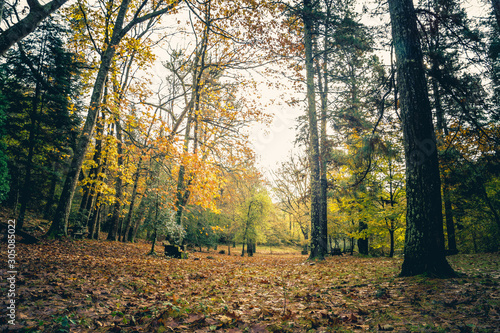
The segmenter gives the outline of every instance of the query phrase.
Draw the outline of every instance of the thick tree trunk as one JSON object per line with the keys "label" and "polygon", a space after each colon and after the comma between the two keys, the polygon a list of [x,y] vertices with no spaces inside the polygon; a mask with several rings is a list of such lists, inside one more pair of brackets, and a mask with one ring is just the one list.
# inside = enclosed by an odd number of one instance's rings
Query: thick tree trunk
{"label": "thick tree trunk", "polygon": [[306,75],[307,97],[308,105],[307,109],[309,133],[309,152],[311,176],[310,186],[311,192],[311,242],[309,259],[314,260],[323,260],[326,253],[326,236],[323,228],[321,214],[322,209],[321,194],[321,173],[319,144],[318,127],[315,94],[314,72],[313,51],[313,31],[314,27],[313,6],[311,0],[303,0],[304,7],[303,11],[304,33],[305,59]]}
{"label": "thick tree trunk", "polygon": [[54,0],[42,5],[36,0],[27,0],[27,3],[30,9],[28,15],[24,18],[4,31],[0,35],[0,56],[4,54],[8,49],[35,30],[42,21],[64,4],[68,0]]}
{"label": "thick tree trunk", "polygon": [[455,275],[445,256],[439,168],[435,136],[432,120],[432,115],[427,88],[427,84],[423,67],[423,58],[416,21],[416,16],[412,0],[389,0],[389,8],[392,28],[393,42],[397,61],[398,85],[400,95],[406,163],[407,223],[404,254],[401,276],[410,276],[422,274],[445,277]]}
{"label": "thick tree trunk", "polygon": [[72,201],[76,188],[78,180],[78,176],[80,172],[87,149],[91,140],[94,129],[99,107],[101,101],[107,74],[109,70],[112,58],[115,52],[115,47],[108,47],[103,56],[101,61],[101,65],[95,82],[90,105],[85,124],[73,156],[70,168],[67,175],[56,212],[55,217],[47,236],[50,237],[56,237],[67,236],[67,225]]}
{"label": "thick tree trunk", "polygon": [[54,220],[46,236],[52,238],[67,237],[67,226],[73,197],[77,186],[78,178],[86,152],[92,137],[97,117],[98,111],[101,106],[102,97],[107,76],[118,44],[123,37],[122,32],[122,28],[124,20],[130,1],[131,0],[123,0],[118,13],[110,43],[101,56],[101,62],[94,85],[90,101],[90,104],[84,126],[79,138],[63,188],[58,206],[56,211]]}
{"label": "thick tree trunk", "polygon": [[[320,183],[321,187],[320,194],[320,215],[321,233],[323,239],[328,239],[328,204],[327,193],[328,189],[327,170],[328,155],[327,132],[327,121],[328,99],[328,73],[327,69],[328,53],[326,49],[329,43],[327,34],[325,32],[324,45],[325,49],[323,52],[323,63],[321,67],[318,64],[318,80],[321,97],[320,138]],[[330,12],[329,7],[327,15],[329,18]],[[326,252],[330,252],[331,248],[327,248]]]}

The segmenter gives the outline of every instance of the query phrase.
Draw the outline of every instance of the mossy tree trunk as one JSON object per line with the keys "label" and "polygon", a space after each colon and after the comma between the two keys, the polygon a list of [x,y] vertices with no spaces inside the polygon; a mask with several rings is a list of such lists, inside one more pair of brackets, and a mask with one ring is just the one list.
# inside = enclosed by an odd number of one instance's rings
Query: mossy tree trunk
{"label": "mossy tree trunk", "polygon": [[422,274],[443,277],[455,276],[454,271],[448,263],[445,256],[442,209],[441,202],[441,187],[436,142],[426,80],[423,65],[423,57],[420,43],[415,11],[412,0],[389,0],[389,7],[392,29],[393,41],[397,62],[397,81],[399,90],[406,163],[407,228],[405,238],[404,260],[400,276],[410,276]]}
{"label": "mossy tree trunk", "polygon": [[313,43],[314,33],[314,23],[313,4],[311,0],[303,0],[303,11],[302,16],[304,24],[304,45],[306,74],[307,100],[307,110],[309,134],[309,154],[311,177],[310,183],[311,211],[311,242],[309,259],[314,260],[323,260],[327,250],[326,234],[324,230],[322,218],[321,175],[319,140],[314,77]]}

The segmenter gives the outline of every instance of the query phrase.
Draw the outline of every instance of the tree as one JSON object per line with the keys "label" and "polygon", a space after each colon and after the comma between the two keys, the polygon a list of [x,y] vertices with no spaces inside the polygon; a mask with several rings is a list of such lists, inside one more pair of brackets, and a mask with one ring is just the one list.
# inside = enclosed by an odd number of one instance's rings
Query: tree
{"label": "tree", "polygon": [[10,190],[10,185],[9,183],[10,179],[8,167],[8,158],[5,153],[6,147],[4,140],[4,127],[6,116],[5,111],[5,107],[6,103],[5,98],[0,91],[0,204],[7,198],[8,193]]}
{"label": "tree", "polygon": [[406,218],[407,224],[405,240],[404,260],[400,276],[411,276],[421,274],[427,274],[443,277],[455,276],[455,274],[445,257],[439,169],[435,136],[425,74],[423,66],[423,57],[418,33],[416,15],[412,0],[389,0],[389,9],[391,21],[393,41],[397,65],[397,81],[400,97],[406,164],[406,183],[407,211]]}
{"label": "tree", "polygon": [[310,163],[310,175],[311,179],[310,183],[311,197],[311,246],[310,259],[315,260],[322,260],[327,252],[327,244],[326,233],[324,233],[324,225],[328,222],[323,220],[321,212],[323,206],[322,199],[327,200],[321,196],[321,181],[320,148],[316,104],[315,73],[313,55],[314,23],[314,3],[310,0],[303,0],[303,7],[302,18],[304,25],[304,50],[305,56],[307,108],[308,130],[308,143]]}
{"label": "tree", "polygon": [[[64,48],[64,35],[67,31],[58,21],[43,23],[39,30],[20,42],[18,49],[9,51],[6,55],[6,62],[2,64],[3,82],[1,89],[12,101],[17,100],[17,104],[11,103],[6,105],[9,112],[8,134],[10,138],[11,167],[16,185],[14,191],[19,194],[20,211],[18,218],[18,228],[22,228],[28,207],[41,212],[43,205],[42,201],[46,201],[45,208],[50,211],[62,165],[53,161],[64,160],[63,156],[71,147],[78,132],[77,128],[79,119],[77,111],[80,75],[73,54]],[[47,173],[52,173],[51,177],[47,177]],[[50,179],[50,187],[46,182]],[[44,188],[51,188],[48,192]]]}
{"label": "tree", "polygon": [[303,250],[304,253],[308,253],[310,232],[310,199],[309,192],[310,188],[309,184],[310,178],[309,174],[308,159],[306,155],[291,155],[287,161],[283,162],[278,170],[273,173],[273,191],[279,200],[277,207],[288,215],[290,219],[290,229],[297,224],[301,232],[306,243]]}
{"label": "tree", "polygon": [[127,24],[126,20],[127,18],[127,13],[132,4],[130,0],[123,0],[117,8],[118,12],[112,25],[112,33],[106,35],[100,55],[100,64],[90,99],[90,103],[85,123],[72,159],[70,168],[66,177],[61,196],[56,210],[55,217],[47,234],[48,237],[58,237],[67,236],[67,228],[71,205],[76,188],[83,161],[94,131],[97,115],[100,108],[105,84],[117,47],[125,36],[136,26],[144,22],[149,22],[146,24],[154,24],[159,16],[173,10],[178,5],[179,1],[175,1],[167,3],[163,1],[150,4],[151,11],[147,13],[142,12],[146,9],[147,0],[138,6]]}
{"label": "tree", "polygon": [[[8,27],[9,28],[0,34],[0,56],[4,54],[8,49],[35,30],[41,22],[62,6],[68,0],[53,0],[43,5],[37,0],[26,0],[29,7],[29,11],[28,15],[14,24]],[[19,14],[14,6],[11,8],[12,16],[19,17]],[[5,2],[2,0],[1,7],[5,6]],[[3,13],[4,8],[1,9],[0,13]],[[0,21],[2,21],[4,17],[0,17]]]}
{"label": "tree", "polygon": [[244,252],[245,244],[247,244],[247,250],[248,256],[253,256],[256,250],[256,244],[262,234],[262,230],[272,205],[271,201],[265,189],[257,187],[249,188],[249,197],[244,201],[240,208],[239,214],[239,218],[241,222],[241,228],[239,236],[242,242],[242,256],[244,256]]}

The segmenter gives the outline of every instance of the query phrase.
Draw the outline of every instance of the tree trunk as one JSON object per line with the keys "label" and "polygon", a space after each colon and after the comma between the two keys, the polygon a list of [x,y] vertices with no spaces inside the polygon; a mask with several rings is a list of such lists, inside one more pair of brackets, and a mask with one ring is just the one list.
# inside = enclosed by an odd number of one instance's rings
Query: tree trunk
{"label": "tree trunk", "polygon": [[303,6],[304,38],[307,96],[308,105],[307,109],[309,133],[309,153],[311,176],[310,186],[311,192],[311,242],[309,259],[314,260],[323,260],[326,253],[326,239],[323,228],[321,214],[322,210],[321,193],[321,177],[320,158],[318,128],[316,109],[314,74],[313,45],[313,31],[314,27],[313,6],[311,0],[303,0]]}
{"label": "tree trunk", "polygon": [[[184,180],[186,171],[185,167],[182,163],[179,168],[177,184],[176,197],[175,207],[176,211],[176,221],[178,225],[182,224],[182,218],[185,205],[189,196],[189,192],[187,189],[187,185]],[[189,113],[188,117],[184,137],[184,152],[188,152],[189,148],[190,136],[190,132],[192,120],[192,115]]]}
{"label": "tree trunk", "polygon": [[[121,232],[120,220],[121,210],[122,206],[121,203],[123,195],[123,187],[122,174],[119,170],[115,182],[116,196],[116,201],[114,205],[112,218],[111,223],[111,231],[108,235],[108,240],[114,241],[118,240],[119,236]],[[123,150],[122,143],[121,126],[118,119],[115,119],[116,134],[117,142],[117,153],[118,155],[117,160],[118,170],[122,169],[123,163]]]}
{"label": "tree trunk", "polygon": [[4,54],[8,49],[25,37],[35,30],[42,21],[64,4],[68,0],[54,0],[42,5],[37,1],[30,0],[32,1],[26,1],[30,9],[28,15],[21,20],[4,31],[0,35],[0,56]]}
{"label": "tree trunk", "polygon": [[117,45],[123,37],[121,30],[130,0],[123,0],[120,6],[110,43],[101,56],[101,63],[96,78],[90,100],[90,104],[84,126],[75,149],[70,168],[66,177],[58,206],[55,214],[55,218],[47,234],[48,238],[54,238],[67,237],[67,229],[72,200],[77,186],[78,178],[85,156],[88,147],[92,137],[97,117],[98,111],[101,106],[102,97],[106,80]]}
{"label": "tree trunk", "polygon": [[247,241],[247,253],[249,257],[253,257],[254,254],[256,250],[256,246],[255,242],[251,241]]}
{"label": "tree trunk", "polygon": [[91,211],[88,221],[88,232],[89,230],[88,238],[91,239],[97,239],[97,235],[98,223],[100,211],[100,205],[98,205],[100,194],[97,194],[95,198],[95,202]]}
{"label": "tree trunk", "polygon": [[133,213],[134,206],[137,195],[137,191],[138,185],[140,178],[140,172],[142,161],[142,157],[139,161],[139,162],[135,176],[133,191],[132,192],[130,204],[128,213],[124,222],[125,228],[124,232],[122,236],[122,241],[125,242],[129,239],[129,235],[131,227],[131,221]]}
{"label": "tree trunk", "polygon": [[[89,229],[95,230],[95,228],[89,220],[92,218],[92,214],[94,207],[98,202],[97,183],[102,181],[103,177],[101,176],[106,160],[102,162],[102,137],[104,132],[105,114],[101,112],[101,116],[97,119],[96,140],[93,158],[93,163],[96,165],[90,169],[88,176],[90,179],[90,183],[87,183],[84,189],[84,193],[79,211],[81,214],[86,216],[86,221],[81,222],[85,222],[89,231],[89,238],[92,238],[92,234]],[[84,215],[84,210],[86,211]]]}
{"label": "tree trunk", "polygon": [[389,257],[392,258],[393,258],[394,254],[395,243],[394,235],[394,231],[393,229],[389,229],[390,239],[390,250]]}
{"label": "tree trunk", "polygon": [[[456,246],[455,231],[455,227],[453,219],[453,214],[449,188],[449,184],[448,177],[443,170],[442,188],[445,211],[445,217],[448,245],[448,254],[454,254],[458,253]],[[438,134],[438,138],[441,137],[444,139],[448,136],[448,130],[441,101],[441,95],[437,79],[434,76],[431,80],[436,113],[436,122]],[[439,28],[436,23],[433,35],[434,44],[433,47],[436,53],[439,49]],[[439,62],[435,55],[432,60],[432,71],[436,76],[439,72]],[[440,140],[440,147],[444,142]]]}
{"label": "tree trunk", "polygon": [[[328,205],[327,192],[328,188],[327,173],[328,152],[327,149],[327,121],[328,99],[328,73],[327,69],[328,53],[326,49],[329,42],[327,33],[325,31],[324,44],[325,50],[323,50],[323,63],[321,67],[318,64],[318,82],[321,98],[320,137],[320,183],[321,187],[320,192],[320,219],[322,239],[328,239]],[[327,17],[330,17],[330,7],[327,8]],[[330,252],[332,248],[327,248],[326,253]]]}
{"label": "tree trunk", "polygon": [[458,252],[456,242],[455,225],[453,215],[453,210],[451,202],[448,182],[446,176],[444,176],[443,185],[443,193],[445,209],[445,216],[446,226],[448,245],[448,254],[457,254]]}
{"label": "tree trunk", "polygon": [[[358,249],[360,254],[367,255],[369,254],[369,241],[367,237],[363,237],[358,239]],[[364,222],[360,221],[359,224],[358,230],[361,232],[362,232],[368,228],[368,225]]]}
{"label": "tree trunk", "polygon": [[407,226],[405,239],[404,260],[400,276],[410,276],[422,274],[444,277],[454,276],[455,273],[447,261],[445,255],[439,169],[435,136],[432,120],[432,116],[423,64],[423,58],[416,21],[416,16],[412,0],[389,0],[389,7],[392,29],[393,41],[397,62],[398,84],[399,89],[406,163]]}
{"label": "tree trunk", "polygon": [[155,251],[155,246],[157,238],[157,233],[156,228],[153,233],[152,245],[151,250],[149,254],[150,255],[156,254]]}
{"label": "tree trunk", "polygon": [[67,225],[72,201],[76,188],[80,171],[85,157],[86,151],[89,145],[95,125],[97,115],[101,100],[107,74],[116,48],[109,46],[105,52],[102,59],[101,64],[94,87],[90,105],[85,124],[73,156],[70,168],[66,177],[58,206],[56,211],[55,218],[47,235],[49,238],[67,236]]}

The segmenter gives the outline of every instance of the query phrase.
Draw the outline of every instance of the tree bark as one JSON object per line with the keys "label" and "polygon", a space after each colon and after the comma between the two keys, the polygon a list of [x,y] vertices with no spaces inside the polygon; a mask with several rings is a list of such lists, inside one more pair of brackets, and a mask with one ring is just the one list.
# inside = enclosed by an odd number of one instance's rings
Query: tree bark
{"label": "tree bark", "polygon": [[323,260],[326,253],[326,238],[323,229],[321,215],[321,174],[318,127],[315,94],[314,72],[313,51],[313,31],[314,27],[313,6],[311,0],[303,0],[303,6],[304,38],[306,75],[307,97],[308,105],[307,109],[309,132],[309,152],[311,176],[310,186],[311,192],[311,243],[309,260]]}
{"label": "tree bark", "polygon": [[122,37],[122,27],[129,4],[131,0],[123,0],[114,27],[110,43],[101,56],[101,62],[91,96],[89,108],[84,126],[79,138],[63,188],[58,206],[56,211],[54,220],[46,237],[53,238],[67,237],[67,226],[73,197],[77,186],[78,178],[85,156],[88,147],[92,137],[97,117],[98,111],[100,108],[106,80],[116,48]]}
{"label": "tree bark", "polygon": [[30,9],[29,14],[24,18],[0,34],[0,56],[4,54],[8,49],[35,30],[42,21],[64,4],[68,0],[54,0],[42,6],[37,0],[28,0],[27,2]]}
{"label": "tree bark", "polygon": [[[318,64],[318,83],[321,97],[320,128],[320,183],[321,187],[320,194],[320,214],[321,234],[323,239],[328,239],[328,204],[327,193],[328,189],[327,170],[328,155],[327,134],[327,121],[328,99],[328,73],[327,69],[328,55],[326,48],[329,43],[327,30],[325,31],[323,57],[323,62],[321,68]],[[327,19],[330,15],[330,6],[327,9]],[[329,248],[325,251],[330,252]]]}
{"label": "tree bark", "polygon": [[400,276],[410,276],[422,274],[428,274],[434,276],[447,277],[456,275],[446,259],[445,254],[441,200],[441,188],[436,143],[431,110],[423,64],[423,58],[418,31],[415,11],[412,0],[388,0],[394,46],[397,62],[398,85],[399,89],[406,163],[406,169],[407,225],[405,239],[404,260]]}

